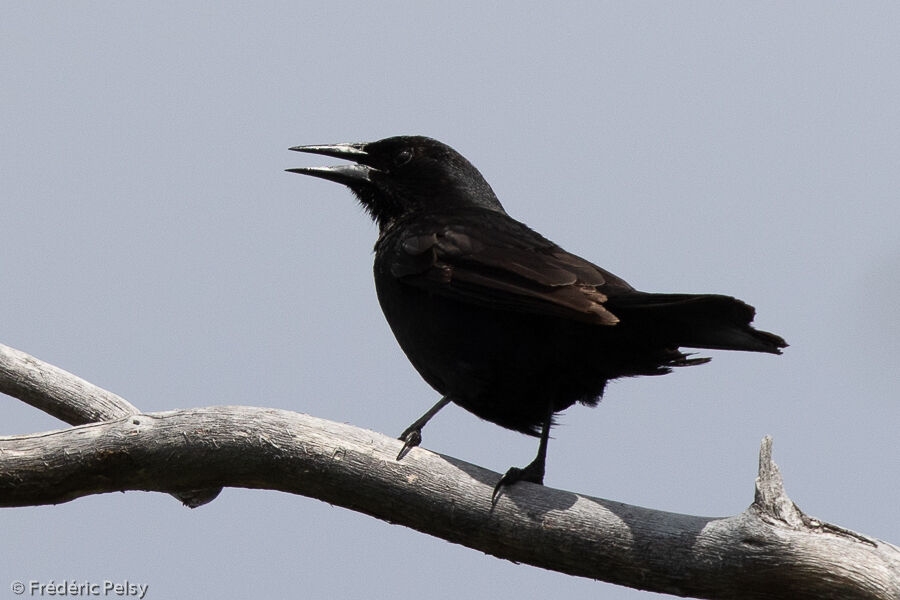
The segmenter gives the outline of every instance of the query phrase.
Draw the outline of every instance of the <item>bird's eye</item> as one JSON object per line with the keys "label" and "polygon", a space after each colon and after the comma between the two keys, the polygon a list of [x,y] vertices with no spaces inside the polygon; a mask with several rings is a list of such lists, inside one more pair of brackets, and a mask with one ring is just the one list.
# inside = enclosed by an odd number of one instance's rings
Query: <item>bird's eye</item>
{"label": "bird's eye", "polygon": [[399,151],[394,158],[394,162],[396,166],[401,166],[407,163],[412,159],[413,153],[411,149],[406,148]]}

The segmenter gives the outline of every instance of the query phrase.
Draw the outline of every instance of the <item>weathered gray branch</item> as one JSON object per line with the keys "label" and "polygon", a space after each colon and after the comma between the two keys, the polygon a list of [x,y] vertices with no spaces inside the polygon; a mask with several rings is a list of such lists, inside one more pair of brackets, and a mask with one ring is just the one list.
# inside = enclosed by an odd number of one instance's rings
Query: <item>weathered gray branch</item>
{"label": "weathered gray branch", "polygon": [[0,344],[0,392],[19,399],[67,423],[74,425],[110,420],[139,413],[139,409],[118,395],[90,383],[66,371],[13,348]]}
{"label": "weathered gray branch", "polygon": [[763,440],[755,501],[743,514],[724,518],[695,517],[653,510],[525,483],[507,488],[493,509],[489,497],[499,474],[418,448],[398,463],[399,441],[374,432],[286,411],[246,407],[216,407],[150,414],[136,414],[53,432],[0,438],[0,506],[20,506],[63,502],[89,494],[129,490],[173,492],[200,487],[233,486],[279,490],[314,497],[511,560],[646,590],[701,598],[900,599],[900,548],[805,516],[784,494],[782,480],[771,458],[771,440]]}
{"label": "weathered gray branch", "polygon": [[[73,374],[16,349],[0,344],[0,392],[19,399],[71,425],[79,425],[87,423],[106,421],[139,413],[139,409],[126,400],[111,392],[88,382]],[[195,508],[214,500],[221,491],[221,487],[202,489],[186,489],[172,495],[187,506]]]}

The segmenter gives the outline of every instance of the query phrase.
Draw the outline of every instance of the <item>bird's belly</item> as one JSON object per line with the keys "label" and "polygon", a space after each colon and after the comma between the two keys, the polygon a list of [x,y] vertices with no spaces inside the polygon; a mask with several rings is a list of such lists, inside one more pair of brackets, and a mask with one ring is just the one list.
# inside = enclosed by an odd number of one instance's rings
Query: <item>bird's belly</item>
{"label": "bird's belly", "polygon": [[508,428],[532,434],[538,432],[551,404],[554,411],[563,410],[579,400],[590,402],[602,393],[606,378],[589,364],[591,359],[583,352],[584,344],[567,332],[564,322],[554,318],[493,309],[483,306],[461,303],[402,284],[391,278],[376,285],[381,306],[399,344],[420,375],[434,388],[477,416]]}

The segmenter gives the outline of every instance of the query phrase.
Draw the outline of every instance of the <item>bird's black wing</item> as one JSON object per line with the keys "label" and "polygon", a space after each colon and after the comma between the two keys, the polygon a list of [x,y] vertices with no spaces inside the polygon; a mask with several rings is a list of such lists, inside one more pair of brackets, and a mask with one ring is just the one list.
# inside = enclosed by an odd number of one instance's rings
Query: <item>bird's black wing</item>
{"label": "bird's black wing", "polygon": [[389,252],[390,273],[403,282],[458,301],[536,314],[550,315],[602,325],[614,325],[619,319],[604,306],[608,291],[629,291],[633,289],[626,282],[583,259],[567,252],[519,222],[492,211],[475,211],[469,213],[420,218],[404,227],[392,240]]}

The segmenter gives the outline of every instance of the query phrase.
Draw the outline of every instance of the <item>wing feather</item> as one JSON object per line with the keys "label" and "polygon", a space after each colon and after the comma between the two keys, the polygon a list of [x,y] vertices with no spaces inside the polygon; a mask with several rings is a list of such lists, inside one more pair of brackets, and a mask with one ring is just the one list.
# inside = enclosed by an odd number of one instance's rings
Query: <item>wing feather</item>
{"label": "wing feather", "polygon": [[619,319],[603,306],[608,299],[604,289],[628,290],[633,289],[622,280],[587,261],[565,251],[518,222],[512,228],[487,230],[480,224],[457,222],[449,224],[445,221],[426,231],[406,232],[395,247],[390,266],[391,274],[407,284],[426,288],[431,292],[462,301],[532,313],[551,315],[603,325],[614,325]]}

